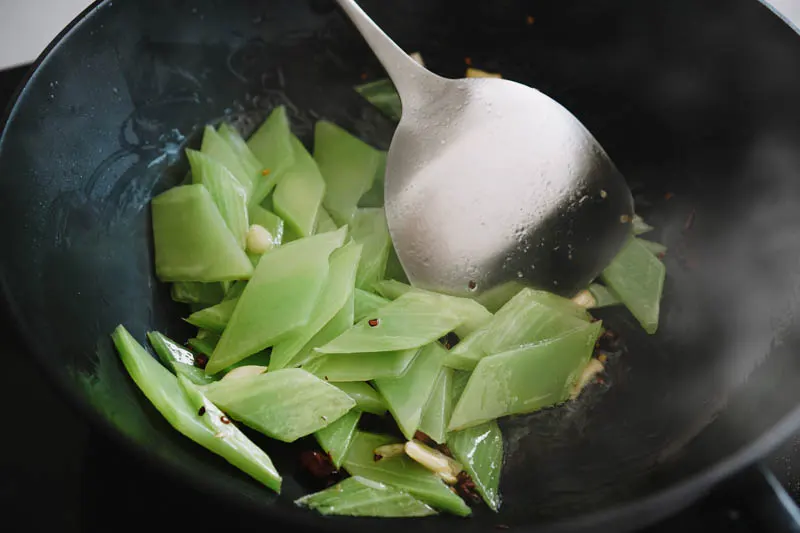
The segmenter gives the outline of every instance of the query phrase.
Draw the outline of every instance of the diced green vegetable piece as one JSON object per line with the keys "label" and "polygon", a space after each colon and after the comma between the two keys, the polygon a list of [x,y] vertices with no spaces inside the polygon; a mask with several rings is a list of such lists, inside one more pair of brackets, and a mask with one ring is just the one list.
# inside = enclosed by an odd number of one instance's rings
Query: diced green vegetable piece
{"label": "diced green vegetable piece", "polygon": [[164,335],[157,332],[149,332],[147,336],[156,353],[163,363],[177,375],[185,375],[189,380],[198,385],[205,385],[214,381],[212,377],[206,375],[203,370],[195,366],[195,357],[193,353],[187,350]]}
{"label": "diced green vegetable piece", "polygon": [[598,308],[622,304],[621,300],[613,292],[603,285],[592,283],[588,289],[596,301],[594,308]]}
{"label": "diced green vegetable piece", "polygon": [[312,311],[308,323],[296,329],[273,347],[271,369],[277,370],[291,365],[294,357],[298,355],[306,345],[345,305],[352,295],[356,273],[362,249],[361,245],[351,242],[330,254],[330,265],[329,274],[318,300]]}
{"label": "diced green vegetable piece", "polygon": [[363,245],[364,249],[358,269],[356,281],[356,287],[364,289],[370,287],[384,276],[389,253],[392,246],[385,214],[383,208],[363,208],[357,210],[353,217],[349,236],[355,241]]}
{"label": "diced green vegetable piece", "polygon": [[289,225],[296,234],[305,237],[312,235],[316,229],[318,213],[325,193],[326,185],[313,158],[297,138],[293,135],[291,141],[295,156],[295,163],[284,172],[277,184],[273,196],[273,204],[275,212]]}
{"label": "diced green vegetable piece", "polygon": [[322,233],[326,232],[335,231],[338,227],[334,221],[327,212],[324,207],[320,206],[317,216],[317,227],[315,231],[317,233]]}
{"label": "diced green vegetable piece", "polygon": [[398,378],[376,379],[374,384],[383,397],[388,407],[404,436],[408,439],[412,439],[419,426],[425,406],[433,393],[442,365],[443,358],[446,351],[437,341],[424,347],[403,376]]}
{"label": "diced green vegetable piece", "polygon": [[634,215],[632,221],[633,235],[640,235],[652,231],[654,228],[645,222],[643,218],[638,215]]}
{"label": "diced green vegetable piece", "polygon": [[366,318],[370,318],[376,311],[389,303],[389,301],[381,296],[356,288],[355,291],[355,307],[354,320],[358,322]]}
{"label": "diced green vegetable piece", "polygon": [[621,300],[648,333],[654,334],[658,327],[660,303],[666,271],[664,266],[638,239],[630,238],[619,253],[601,275],[602,280]]}
{"label": "diced green vegetable piece", "polygon": [[356,409],[378,415],[382,415],[386,413],[387,409],[385,402],[378,392],[368,384],[363,382],[343,382],[336,385],[339,389],[344,391],[356,401]]}
{"label": "diced green vegetable piece", "polygon": [[242,167],[246,169],[249,174],[256,176],[263,168],[259,160],[247,145],[247,143],[237,130],[226,123],[222,123],[218,129],[218,133],[222,139],[226,141],[237,157]]}
{"label": "diced green vegetable piece", "polygon": [[402,350],[416,348],[433,342],[459,326],[462,321],[457,315],[448,309],[441,308],[441,300],[437,295],[414,292],[404,295],[376,311],[376,316],[363,320],[329,343],[317,349],[320,353],[357,353]]}
{"label": "diced green vegetable piece", "polygon": [[128,332],[123,326],[118,326],[111,335],[125,367],[137,385],[154,406],[174,428],[187,437],[227,460],[232,464],[276,492],[280,491],[281,478],[267,455],[250,441],[233,425],[227,429],[226,438],[217,438],[218,431],[210,417],[215,416],[218,421],[221,414],[208,400],[202,405],[206,407],[206,415],[200,416],[198,404],[192,402],[184,390],[194,391],[190,398],[196,402],[198,398],[203,396],[195,389],[190,389],[184,380],[184,389],[180,386],[177,378],[155,360]]}
{"label": "diced green vegetable piece", "polygon": [[262,171],[269,170],[267,176],[260,176],[251,195],[251,205],[258,205],[265,199],[285,171],[294,164],[295,156],[291,141],[291,132],[289,120],[284,105],[274,109],[267,119],[249,139],[247,145],[260,162],[262,166]]}
{"label": "diced green vegetable piece", "polygon": [[652,253],[657,256],[662,255],[666,253],[668,249],[665,245],[652,241],[642,239],[638,239],[639,242]]}
{"label": "diced green vegetable piece", "polygon": [[240,297],[214,353],[207,365],[207,372],[214,373],[250,355],[275,344],[292,331],[308,323],[328,275],[330,253],[343,244],[347,229],[346,227],[336,232],[322,234],[289,243],[263,255],[253,276]]}
{"label": "diced green vegetable piece", "polygon": [[484,338],[488,331],[488,326],[484,326],[468,335],[448,351],[443,360],[443,365],[450,368],[465,371],[472,371],[478,363],[486,354],[481,346]]}
{"label": "diced green vegetable piece", "polygon": [[481,359],[471,376],[455,408],[449,426],[450,431],[465,429],[507,415],[532,412],[544,407],[555,405],[568,399],[570,390],[591,356],[595,342],[603,325],[599,322],[587,323],[559,337]]}
{"label": "diced green vegetable piece", "polygon": [[503,464],[503,437],[497,422],[493,421],[450,434],[448,441],[448,446],[455,458],[459,461],[475,483],[475,487],[486,503],[493,511],[498,512],[500,504],[499,482]]}
{"label": "diced green vegetable piece", "polygon": [[334,220],[340,225],[349,224],[356,210],[359,199],[371,188],[378,168],[382,161],[382,153],[335,125],[326,121],[317,121],[315,128],[314,157],[326,183],[326,191],[323,205]]}
{"label": "diced green vegetable piece", "polygon": [[191,166],[193,183],[202,185],[206,187],[230,230],[241,247],[245,249],[245,240],[249,225],[247,206],[247,198],[245,190],[227,168],[214,159],[207,155],[187,148],[186,153]]}
{"label": "diced green vegetable piece", "polygon": [[155,266],[158,277],[163,281],[192,281],[207,282],[246,279],[252,275],[252,265],[226,224],[207,189],[202,185],[187,185],[173,188],[152,199],[152,218],[155,249]]}
{"label": "diced green vegetable piece", "polygon": [[354,87],[356,91],[370,103],[380,110],[386,116],[396,121],[399,121],[402,113],[402,105],[399,95],[391,81],[387,78],[364,84]]}
{"label": "diced green vegetable piece", "polygon": [[222,333],[225,329],[238,303],[239,299],[232,299],[230,300],[225,300],[218,304],[201,310],[190,315],[186,320],[191,324],[199,328],[218,333]]}
{"label": "diced green vegetable piece", "polygon": [[275,246],[279,246],[283,242],[284,232],[284,221],[277,215],[259,205],[254,205],[249,208],[250,223],[260,225],[269,231]]}
{"label": "diced green vegetable piece", "polygon": [[396,456],[375,461],[373,452],[377,447],[397,441],[391,437],[357,431],[343,464],[345,469],[353,476],[358,476],[389,485],[406,492],[435,508],[461,516],[467,516],[472,513],[463,500],[446,486],[439,476],[406,456]]}
{"label": "diced green vegetable piece", "polygon": [[286,442],[291,442],[317,431],[337,420],[355,406],[355,401],[348,395],[336,387],[301,369],[283,369],[254,376],[216,382],[207,388],[207,397],[235,419],[273,438]]}
{"label": "diced green vegetable piece", "polygon": [[224,298],[223,286],[219,283],[181,282],[175,282],[171,288],[171,296],[174,301],[193,304],[204,304],[213,305],[220,302]]}
{"label": "diced green vegetable piece", "polygon": [[245,168],[237,154],[223,137],[211,126],[205,126],[201,149],[202,153],[215,160],[229,170],[230,172],[244,189],[247,197],[249,199],[255,183],[257,179],[257,175]]}
{"label": "diced green vegetable piece", "polygon": [[407,371],[419,352],[418,349],[358,354],[329,354],[315,359],[303,366],[308,371],[331,382],[344,382],[376,380],[383,378],[397,378],[403,376]]}
{"label": "diced green vegetable piece", "polygon": [[358,423],[361,417],[361,411],[355,409],[350,411],[340,418],[315,433],[315,437],[320,446],[329,456],[332,462],[336,468],[340,468],[349,448],[357,429]]}
{"label": "diced green vegetable piece", "polygon": [[356,476],[346,479],[334,486],[317,493],[311,494],[296,500],[297,505],[305,506],[318,512],[323,515],[336,515],[366,517],[399,518],[420,517],[429,516],[437,514],[435,510],[407,493],[392,487]]}
{"label": "diced green vegetable piece", "polygon": [[383,208],[385,203],[384,199],[385,179],[386,164],[387,152],[380,151],[381,159],[377,167],[375,178],[372,186],[360,199],[358,203],[358,207],[365,208]]}
{"label": "diced green vegetable piece", "polygon": [[447,439],[447,426],[452,415],[453,408],[454,404],[451,392],[453,376],[453,369],[449,368],[442,368],[435,383],[432,394],[424,408],[421,420],[418,429],[427,435],[437,443],[442,445]]}

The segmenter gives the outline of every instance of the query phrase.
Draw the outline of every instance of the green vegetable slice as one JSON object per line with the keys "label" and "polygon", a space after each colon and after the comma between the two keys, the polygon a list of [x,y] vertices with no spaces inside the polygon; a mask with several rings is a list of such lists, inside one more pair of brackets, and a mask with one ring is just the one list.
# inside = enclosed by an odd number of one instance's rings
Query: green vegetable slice
{"label": "green vegetable slice", "polygon": [[385,177],[387,153],[383,151],[380,152],[381,159],[377,166],[375,178],[372,186],[360,199],[358,203],[358,207],[365,208],[384,208],[384,199]]}
{"label": "green vegetable slice", "polygon": [[472,372],[454,370],[453,374],[451,390],[451,396],[454,407],[463,393],[470,377]]}
{"label": "green vegetable slice", "polygon": [[425,406],[432,395],[438,379],[445,350],[437,341],[424,347],[403,376],[398,378],[382,379],[376,379],[374,383],[380,393],[403,434],[408,440],[412,439],[419,426]]}
{"label": "green vegetable slice", "polygon": [[371,104],[377,108],[386,116],[396,121],[399,121],[402,113],[402,106],[400,98],[391,80],[387,79],[382,79],[354,87],[357,92]]}
{"label": "green vegetable slice", "polygon": [[156,353],[163,363],[177,375],[183,375],[193,383],[200,385],[207,385],[215,380],[209,376],[201,369],[195,366],[195,357],[193,353],[187,350],[164,335],[158,332],[148,332],[147,336]]}
{"label": "green vegetable slice", "polygon": [[252,278],[242,293],[206,370],[212,374],[250,355],[277,343],[294,330],[308,323],[328,275],[330,254],[344,243],[347,227],[335,232],[318,235],[289,243],[263,255]]}
{"label": "green vegetable slice", "polygon": [[339,127],[327,121],[318,121],[315,127],[314,157],[326,183],[326,190],[323,205],[334,220],[340,225],[349,224],[355,212],[359,200],[372,186],[377,171],[383,160],[382,153]]}
{"label": "green vegetable slice", "polygon": [[186,320],[188,322],[196,327],[218,333],[222,333],[225,329],[239,301],[238,299],[223,300],[220,304],[205,308],[190,315]]}
{"label": "green vegetable slice", "polygon": [[173,188],[154,198],[151,204],[155,254],[155,266],[157,275],[161,281],[191,281],[208,282],[247,279],[253,274],[252,265],[226,224],[207,189],[202,185],[187,185]]}
{"label": "green vegetable slice", "polygon": [[412,349],[431,343],[459,326],[463,320],[450,310],[441,307],[441,299],[436,295],[417,292],[411,292],[377,310],[374,316],[363,320],[329,343],[317,349],[320,353],[356,353],[390,351]]}
{"label": "green vegetable slice", "polygon": [[654,228],[645,222],[643,218],[638,215],[634,215],[632,221],[632,229],[634,235],[640,235],[652,231]]}
{"label": "green vegetable slice", "polygon": [[495,512],[499,511],[500,503],[499,482],[503,464],[503,437],[497,422],[493,421],[449,434],[448,446],[455,458],[460,462],[475,484],[476,489],[490,508]]}
{"label": "green vegetable slice", "polygon": [[564,334],[560,337],[484,358],[479,362],[471,376],[454,410],[449,426],[450,431],[459,430],[478,425],[506,415],[527,413],[563,402],[569,397],[570,390],[590,358],[602,326],[600,321],[592,323],[585,323],[580,327]]}
{"label": "green vegetable slice", "polygon": [[334,221],[327,212],[324,207],[320,206],[317,216],[317,227],[315,231],[317,233],[322,233],[326,232],[335,231],[338,227]]}
{"label": "green vegetable slice", "polygon": [[317,431],[314,435],[321,448],[328,454],[332,462],[336,468],[340,468],[356,432],[358,423],[361,417],[361,411],[357,410],[351,410],[343,416],[326,427]]}
{"label": "green vegetable slice", "polygon": [[353,318],[354,308],[354,298],[352,294],[346,303],[322,329],[308,342],[294,359],[293,364],[302,366],[312,360],[322,356],[314,349],[320,346],[326,344],[350,328],[354,322]]}
{"label": "green vegetable slice", "polygon": [[668,249],[665,245],[652,241],[641,239],[636,239],[653,254],[657,256],[657,257],[667,253]]}
{"label": "green vegetable slice", "polygon": [[355,406],[355,401],[348,395],[336,387],[301,369],[284,369],[268,372],[255,376],[219,381],[207,387],[207,397],[234,418],[272,438],[286,442],[291,442],[317,431],[337,420]]}
{"label": "green vegetable slice", "polygon": [[247,145],[262,165],[262,169],[267,175],[260,175],[251,196],[250,205],[258,205],[268,196],[284,171],[294,164],[295,156],[291,141],[291,130],[285,107],[281,106],[274,109],[267,119],[247,141]]}
{"label": "green vegetable slice", "polygon": [[247,198],[250,198],[255,183],[257,179],[257,175],[245,167],[238,156],[225,139],[211,126],[205,126],[201,149],[202,153],[226,167],[244,189]]}
{"label": "green vegetable slice", "polygon": [[187,344],[194,350],[210,357],[213,353],[213,351],[220,338],[218,334],[204,329],[200,329],[195,337],[188,339]]}
{"label": "green vegetable slice", "polygon": [[398,456],[375,461],[373,451],[379,446],[396,442],[394,438],[357,431],[343,465],[352,476],[358,476],[389,485],[406,492],[435,508],[461,516],[470,516],[471,511],[464,501],[444,484],[438,476],[406,456]]}
{"label": "green vegetable slice", "polygon": [[664,265],[638,239],[630,238],[619,253],[601,275],[602,280],[621,300],[648,333],[654,334],[658,327],[660,303],[666,273]]}
{"label": "green vegetable slice", "polygon": [[173,300],[181,303],[213,305],[220,302],[224,298],[223,286],[219,283],[181,282],[175,282],[171,288],[171,296]]}
{"label": "green vegetable slice", "polygon": [[424,408],[418,429],[427,435],[437,443],[442,445],[447,439],[447,425],[452,415],[454,403],[451,390],[453,382],[453,369],[449,368],[442,368],[435,383],[432,394]]}
{"label": "green vegetable slice", "polygon": [[488,332],[488,327],[485,326],[474,331],[463,339],[455,346],[448,351],[443,360],[443,365],[457,370],[468,371],[472,371],[478,363],[486,354],[481,347],[484,338]]}
{"label": "green vegetable slice", "polygon": [[291,141],[295,156],[295,163],[283,173],[275,188],[273,195],[273,204],[275,212],[288,224],[297,235],[304,237],[312,235],[316,228],[318,215],[325,192],[326,185],[313,158],[297,138],[292,136]]}
{"label": "green vegetable slice", "polygon": [[363,382],[344,382],[334,385],[349,395],[356,403],[356,409],[361,411],[379,415],[385,414],[387,410],[386,404],[380,394],[368,384]]}
{"label": "green vegetable slice", "polygon": [[355,298],[354,302],[355,306],[354,316],[354,320],[358,322],[373,315],[376,311],[389,303],[389,301],[381,296],[356,288],[354,294]]}
{"label": "green vegetable slice", "polygon": [[259,160],[248,147],[246,142],[236,129],[226,123],[222,123],[217,130],[220,137],[226,142],[236,155],[242,167],[247,171],[249,175],[257,176],[263,168]]}
{"label": "green vegetable slice", "polygon": [[296,504],[310,508],[324,515],[340,515],[349,516],[394,518],[423,517],[437,514],[435,510],[407,493],[392,487],[356,476],[344,480],[338,484],[323,491],[308,495],[295,501]]}
{"label": "green vegetable slice", "polygon": [[[218,439],[211,416],[222,416],[210,402],[204,402],[208,416],[200,416],[197,400],[203,396],[195,389],[190,388],[185,380],[183,389],[175,376],[162,366],[120,325],[115,330],[112,337],[124,365],[134,381],[151,403],[177,431],[211,451],[221,456],[235,466],[276,492],[280,492],[281,478],[268,456],[233,426],[228,430],[230,437]],[[191,400],[184,390],[192,391]]]}
{"label": "green vegetable slice", "polygon": [[621,300],[613,292],[603,285],[592,283],[588,289],[595,299],[595,308],[598,308],[622,304]]}
{"label": "green vegetable slice", "polygon": [[364,249],[358,269],[356,284],[357,288],[368,288],[384,277],[389,253],[392,246],[385,214],[383,208],[364,208],[356,210],[350,228],[350,237],[355,241],[363,245]]}
{"label": "green vegetable slice", "polygon": [[280,369],[291,365],[294,357],[300,353],[306,345],[341,310],[352,296],[354,280],[362,251],[361,245],[351,242],[331,254],[329,274],[318,301],[312,311],[307,324],[296,329],[273,347],[271,369]]}
{"label": "green vegetable slice", "polygon": [[406,350],[360,354],[330,354],[315,359],[303,366],[308,371],[331,382],[345,382],[377,380],[383,378],[396,378],[404,376],[420,350],[416,349]]}
{"label": "green vegetable slice", "polygon": [[264,208],[258,205],[254,205],[249,208],[249,215],[251,223],[260,225],[269,231],[275,246],[279,246],[283,242],[284,230],[284,222],[279,216]]}

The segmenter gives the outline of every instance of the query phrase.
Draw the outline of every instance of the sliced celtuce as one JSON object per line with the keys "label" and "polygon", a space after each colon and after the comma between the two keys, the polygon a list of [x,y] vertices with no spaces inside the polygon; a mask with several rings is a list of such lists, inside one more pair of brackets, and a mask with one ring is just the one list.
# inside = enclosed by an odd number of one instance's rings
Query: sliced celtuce
{"label": "sliced celtuce", "polygon": [[294,357],[298,355],[304,347],[344,306],[352,296],[353,289],[362,249],[361,245],[351,242],[330,255],[330,265],[329,274],[324,287],[307,323],[291,332],[288,336],[273,347],[271,369],[275,370],[286,367],[291,365]]}
{"label": "sliced celtuce", "polygon": [[389,485],[406,492],[435,508],[461,516],[467,516],[471,514],[469,507],[442,481],[440,477],[404,455],[387,458],[375,461],[374,450],[380,446],[396,442],[394,438],[362,432],[357,432],[343,464],[344,468],[353,476],[358,476]]}
{"label": "sliced celtuce", "polygon": [[472,371],[478,363],[486,354],[481,347],[482,342],[489,328],[485,325],[469,334],[448,351],[443,360],[443,365],[457,370],[468,371]]}
{"label": "sliced celtuce", "polygon": [[351,327],[354,322],[354,298],[352,294],[345,304],[323,328],[308,342],[294,359],[294,364],[302,366],[306,364],[313,359],[321,357],[321,354],[315,351],[316,348],[329,342]]}
{"label": "sliced celtuce", "polygon": [[358,207],[369,208],[382,208],[385,202],[384,197],[386,163],[387,153],[383,151],[379,151],[380,160],[376,168],[376,174],[371,188],[367,192],[363,194],[358,203]]}
{"label": "sliced celtuce", "polygon": [[618,296],[616,295],[609,289],[603,285],[594,283],[589,286],[589,291],[595,299],[595,308],[599,308],[617,305],[621,305],[622,303]]}
{"label": "sliced celtuce", "polygon": [[495,512],[499,511],[500,503],[499,483],[503,464],[503,437],[497,422],[493,421],[449,434],[448,446],[454,456],[462,465],[474,483],[476,489],[490,508]]}
{"label": "sliced celtuce", "polygon": [[601,322],[585,323],[581,326],[559,337],[481,359],[471,376],[454,410],[449,426],[450,431],[462,430],[507,415],[532,412],[541,408],[558,404],[568,399],[570,391],[591,356],[595,342],[602,328]]}
{"label": "sliced celtuce", "polygon": [[356,210],[359,199],[371,188],[379,167],[383,160],[381,152],[370,146],[339,127],[327,121],[318,121],[315,126],[314,157],[326,183],[326,190],[323,205],[334,220],[340,225],[349,224]]}
{"label": "sliced celtuce", "polygon": [[407,493],[393,487],[361,477],[355,476],[344,480],[334,486],[317,493],[311,494],[296,500],[297,505],[308,507],[324,515],[336,515],[366,517],[401,518],[432,516],[437,514],[434,509]]}
{"label": "sliced celtuce", "polygon": [[249,225],[247,206],[247,196],[244,188],[227,168],[211,157],[195,150],[187,149],[186,153],[191,167],[192,179],[194,184],[202,184],[209,192],[225,222],[241,247],[245,249],[245,241]]}
{"label": "sliced celtuce", "polygon": [[302,237],[307,237],[313,234],[317,226],[317,218],[325,192],[326,185],[313,158],[297,138],[292,136],[291,143],[293,148],[295,160],[294,164],[285,171],[276,185],[273,195],[273,206],[275,211],[292,229],[296,234]]}
{"label": "sliced celtuce", "polygon": [[452,415],[454,404],[451,391],[454,370],[450,368],[442,368],[440,371],[432,392],[424,408],[418,429],[439,444],[445,443],[447,439],[447,426]]}
{"label": "sliced celtuce", "polygon": [[223,376],[222,381],[228,381],[246,378],[262,374],[267,371],[267,367],[258,365],[243,365],[232,369]]}
{"label": "sliced celtuce", "polygon": [[279,246],[283,243],[284,229],[284,222],[279,216],[264,208],[258,205],[254,205],[249,208],[249,218],[251,223],[260,225],[266,229],[271,235],[274,246]]}
{"label": "sliced celtuce", "polygon": [[354,312],[354,320],[358,322],[375,314],[376,311],[390,302],[381,296],[356,288],[354,292],[354,303],[355,307]]}
{"label": "sliced celtuce", "polygon": [[210,357],[219,340],[219,334],[206,330],[200,329],[195,337],[188,339],[187,343],[189,347],[198,352]]}
{"label": "sliced celtuce", "polygon": [[642,239],[638,239],[639,242],[652,253],[658,257],[662,256],[667,253],[668,248],[663,244],[652,241]]}
{"label": "sliced celtuce", "polygon": [[376,311],[375,315],[361,321],[329,343],[317,349],[320,353],[356,353],[404,350],[420,347],[436,340],[459,326],[463,320],[450,310],[441,308],[441,299],[436,295],[417,292],[412,292],[402,296],[396,300]]}
{"label": "sliced celtuce", "polygon": [[248,147],[246,142],[236,129],[225,123],[219,125],[218,132],[219,136],[229,145],[237,157],[242,167],[247,171],[249,175],[256,176],[262,170],[262,166],[259,160]]}
{"label": "sliced celtuce", "polygon": [[654,228],[645,222],[643,218],[638,215],[634,215],[632,222],[632,229],[634,235],[640,235],[652,231]]}
{"label": "sliced celtuce", "polygon": [[227,226],[207,189],[202,185],[196,184],[172,188],[153,199],[151,203],[155,253],[156,275],[163,281],[189,281],[208,282],[247,279],[252,275],[253,268],[242,248]]}
{"label": "sliced celtuce", "polygon": [[355,409],[366,412],[378,415],[382,415],[386,413],[387,409],[386,405],[379,393],[368,384],[363,382],[344,382],[335,384],[335,386],[349,395],[356,403]]}
{"label": "sliced celtuce", "polygon": [[194,354],[173,341],[164,335],[158,332],[148,332],[147,336],[156,353],[163,363],[177,375],[183,375],[197,385],[207,385],[215,380],[209,376],[201,369],[195,366],[196,363]]}
{"label": "sliced celtuce", "polygon": [[660,303],[665,277],[665,266],[638,239],[630,238],[619,253],[601,275],[602,280],[625,305],[648,333],[654,334],[658,327]]}
{"label": "sliced celtuce", "polygon": [[283,172],[294,164],[295,156],[291,141],[291,130],[285,107],[281,106],[274,109],[267,119],[247,141],[247,145],[262,165],[262,169],[257,178],[250,200],[250,206],[259,205],[266,198],[281,176]]}
{"label": "sliced celtuce", "polygon": [[358,423],[361,417],[361,411],[354,409],[314,434],[316,439],[320,446],[329,456],[333,464],[336,468],[340,468],[356,432]]}
{"label": "sliced celtuce", "polygon": [[[231,424],[220,438],[217,421],[221,422],[222,413],[185,379],[180,386],[177,378],[155,360],[127,331],[123,326],[118,326],[111,335],[125,367],[137,385],[154,406],[175,429],[187,437],[220,456],[267,487],[280,492],[281,478],[268,456]],[[204,413],[200,413],[201,406],[205,408]]]}
{"label": "sliced celtuce", "polygon": [[222,285],[218,283],[182,282],[175,282],[171,288],[171,296],[174,301],[191,304],[196,304],[213,305],[222,301],[224,294]]}
{"label": "sliced celtuce", "polygon": [[383,397],[400,430],[407,439],[412,439],[419,426],[423,411],[434,390],[440,371],[445,350],[437,341],[421,349],[419,354],[402,377],[386,379],[375,379],[375,386]]}
{"label": "sliced celtuce", "polygon": [[391,80],[387,78],[354,87],[357,92],[371,104],[377,108],[386,116],[396,121],[399,121],[402,113],[402,106],[400,98]]}
{"label": "sliced celtuce", "polygon": [[302,367],[317,376],[332,382],[344,382],[378,380],[384,378],[396,378],[404,376],[420,350],[418,349],[358,354],[330,354],[314,359]]}
{"label": "sliced celtuce", "polygon": [[328,275],[330,254],[343,244],[346,233],[346,227],[336,232],[317,235],[284,245],[262,256],[254,275],[242,293],[217,346],[207,366],[207,372],[214,373],[250,355],[277,343],[294,330],[308,323]]}
{"label": "sliced celtuce", "polygon": [[336,387],[323,381],[302,369],[284,369],[238,380],[216,382],[207,388],[207,397],[224,410],[233,418],[273,438],[286,442],[291,442],[317,431],[336,421],[355,406],[355,401],[348,395]]}
{"label": "sliced celtuce", "polygon": [[327,212],[324,207],[320,206],[317,216],[317,227],[315,231],[317,233],[322,233],[326,232],[335,231],[338,227],[334,221]]}
{"label": "sliced celtuce", "polygon": [[199,328],[218,333],[222,333],[225,329],[238,303],[238,299],[232,299],[230,300],[225,300],[216,305],[201,310],[191,314],[186,320],[191,324]]}
{"label": "sliced celtuce", "polygon": [[392,244],[390,238],[385,214],[383,208],[364,208],[356,210],[350,226],[350,238],[363,245],[364,249],[358,269],[356,284],[357,288],[368,288],[384,277],[387,261]]}
{"label": "sliced celtuce", "polygon": [[227,168],[245,190],[246,196],[249,199],[254,187],[257,176],[251,169],[247,169],[228,142],[211,126],[205,126],[201,149],[202,153],[216,161]]}

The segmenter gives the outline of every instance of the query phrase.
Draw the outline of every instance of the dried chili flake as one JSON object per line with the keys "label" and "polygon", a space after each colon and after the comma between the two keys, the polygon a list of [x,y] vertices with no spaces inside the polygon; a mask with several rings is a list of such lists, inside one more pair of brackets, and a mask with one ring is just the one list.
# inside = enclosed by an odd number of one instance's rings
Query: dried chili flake
{"label": "dried chili flake", "polygon": [[224,424],[230,424],[231,422],[230,418],[225,415],[221,415],[220,417],[220,421]]}
{"label": "dried chili flake", "polygon": [[437,445],[433,439],[422,431],[416,431],[414,435],[414,439],[418,440],[423,443],[431,447],[436,447]]}
{"label": "dried chili flake", "polygon": [[472,64],[472,60],[471,57],[465,57],[464,60],[465,64],[469,66],[473,65]]}
{"label": "dried chili flake", "polygon": [[263,176],[267,176],[272,173],[271,169],[266,168],[261,171],[261,175]]}
{"label": "dried chili flake", "polygon": [[379,319],[375,318],[369,320],[368,323],[370,327],[377,327],[379,324]]}
{"label": "dried chili flake", "polygon": [[325,478],[337,474],[337,470],[331,461],[328,455],[316,450],[302,451],[300,458],[303,468],[310,472],[314,477],[321,478]]}
{"label": "dried chili flake", "polygon": [[205,414],[206,410],[205,406],[201,406],[198,411],[198,416],[202,416]]}
{"label": "dried chili flake", "polygon": [[195,355],[194,364],[197,367],[201,369],[205,369],[209,360],[208,356],[204,354],[200,353],[200,354]]}
{"label": "dried chili flake", "polygon": [[526,23],[527,25],[531,25],[535,22],[535,18],[531,15],[528,15],[526,18]]}
{"label": "dried chili flake", "polygon": [[360,77],[361,80],[366,80],[368,78],[368,74],[365,72],[361,74]]}

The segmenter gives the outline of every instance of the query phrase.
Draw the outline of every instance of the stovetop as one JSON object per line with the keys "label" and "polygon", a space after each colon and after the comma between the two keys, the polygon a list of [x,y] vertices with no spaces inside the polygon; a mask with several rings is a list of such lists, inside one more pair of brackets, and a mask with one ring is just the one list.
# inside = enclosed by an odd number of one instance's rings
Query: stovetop
{"label": "stovetop", "polygon": [[[0,456],[0,507],[24,518],[25,527],[14,531],[104,532],[122,519],[127,527],[145,529],[154,525],[154,517],[158,517],[158,525],[167,528],[176,527],[196,533],[226,531],[261,531],[270,526],[261,520],[238,516],[217,501],[206,501],[207,496],[156,471],[119,448],[105,436],[94,431],[47,383],[34,363],[24,356],[18,339],[11,330],[10,322],[0,308],[0,338],[4,339],[3,354],[6,378],[0,389],[0,403],[4,408],[7,419]],[[733,533],[754,531],[724,497],[712,494],[683,512],[649,529],[644,533],[664,533],[720,530]],[[800,467],[793,469],[793,464],[800,465],[800,433],[765,461],[796,501],[800,501]],[[0,72],[0,110],[8,101],[28,69],[24,67]],[[20,405],[16,416],[10,410]]]}

